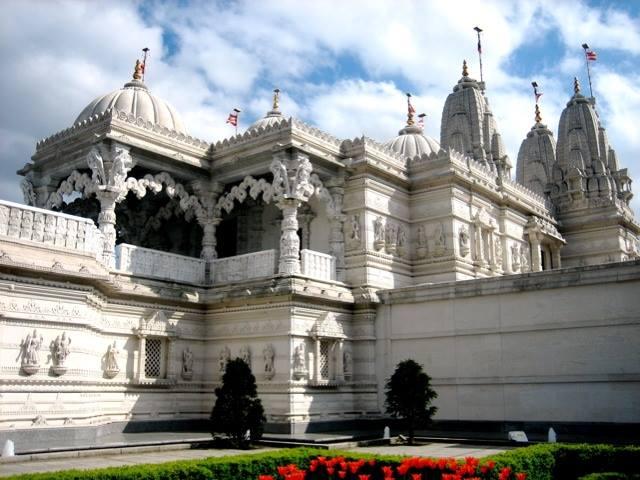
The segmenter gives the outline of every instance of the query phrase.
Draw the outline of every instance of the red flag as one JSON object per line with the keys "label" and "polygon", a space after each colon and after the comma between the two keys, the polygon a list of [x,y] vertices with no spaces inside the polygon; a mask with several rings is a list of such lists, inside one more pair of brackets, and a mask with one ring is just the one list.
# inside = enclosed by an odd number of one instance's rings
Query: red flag
{"label": "red flag", "polygon": [[234,108],[232,112],[230,113],[226,122],[226,123],[230,124],[234,126],[237,126],[238,122],[238,113],[240,113],[240,109]]}
{"label": "red flag", "polygon": [[424,127],[424,123],[426,115],[427,114],[422,113],[418,115],[419,119],[418,122],[418,126],[425,128]]}
{"label": "red flag", "polygon": [[585,53],[586,57],[588,61],[596,61],[597,59],[597,54],[595,51],[591,50],[586,50]]}

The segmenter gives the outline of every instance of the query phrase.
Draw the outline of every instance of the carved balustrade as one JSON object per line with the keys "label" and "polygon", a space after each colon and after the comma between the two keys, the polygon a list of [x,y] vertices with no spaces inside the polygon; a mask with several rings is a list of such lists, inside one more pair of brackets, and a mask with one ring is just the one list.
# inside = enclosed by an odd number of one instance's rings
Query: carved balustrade
{"label": "carved balustrade", "polygon": [[329,281],[336,280],[336,260],[334,256],[311,250],[303,249],[301,252],[301,269],[303,275],[316,279]]}
{"label": "carved balustrade", "polygon": [[22,241],[32,242],[50,247],[66,249],[90,255],[97,258],[102,255],[103,241],[103,236],[92,220],[88,219],[6,201],[0,201],[0,237]]}
{"label": "carved balustrade", "polygon": [[278,260],[279,258],[277,249],[267,250],[214,260],[213,263],[213,276],[215,285],[227,282],[233,282],[274,275],[277,271]]}
{"label": "carved balustrade", "polygon": [[155,250],[122,243],[116,246],[115,250],[116,264],[116,269],[130,274],[165,279],[179,282],[194,283],[203,283],[205,279],[205,273],[206,261],[201,259]]}

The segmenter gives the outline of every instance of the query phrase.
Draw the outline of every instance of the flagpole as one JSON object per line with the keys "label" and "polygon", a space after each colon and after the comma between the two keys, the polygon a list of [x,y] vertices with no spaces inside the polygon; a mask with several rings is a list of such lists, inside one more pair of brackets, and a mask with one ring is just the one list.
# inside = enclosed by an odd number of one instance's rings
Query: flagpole
{"label": "flagpole", "polygon": [[147,47],[146,47],[141,50],[144,52],[143,64],[144,66],[142,77],[142,81],[144,82],[146,71],[146,69],[147,55],[150,49]]}
{"label": "flagpole", "polygon": [[583,42],[582,47],[584,50],[585,60],[587,69],[589,86],[590,90],[590,95],[592,99],[593,97],[592,84],[590,72],[590,67],[587,52],[589,48],[588,44],[584,43]]}
{"label": "flagpole", "polygon": [[477,47],[479,59],[480,81],[483,82],[483,71],[482,56],[481,39],[480,34],[483,30],[477,26],[473,28],[477,33],[478,42]]}

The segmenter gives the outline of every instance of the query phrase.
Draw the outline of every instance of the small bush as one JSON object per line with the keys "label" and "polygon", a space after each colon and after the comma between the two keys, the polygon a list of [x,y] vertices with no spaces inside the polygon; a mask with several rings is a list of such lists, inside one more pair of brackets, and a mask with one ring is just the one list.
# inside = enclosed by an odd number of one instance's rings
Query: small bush
{"label": "small bush", "polygon": [[640,479],[640,474],[633,474],[629,475],[625,474],[610,472],[604,472],[602,473],[595,473],[580,477],[580,480],[635,480]]}

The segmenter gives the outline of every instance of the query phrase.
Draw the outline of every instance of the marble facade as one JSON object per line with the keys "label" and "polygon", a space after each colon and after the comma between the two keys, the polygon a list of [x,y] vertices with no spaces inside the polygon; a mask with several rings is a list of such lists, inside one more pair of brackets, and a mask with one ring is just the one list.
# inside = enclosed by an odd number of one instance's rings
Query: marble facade
{"label": "marble facade", "polygon": [[[39,142],[31,161],[22,170],[25,205],[0,201],[0,434],[34,428],[85,427],[122,422],[203,419],[209,416],[221,375],[229,358],[243,357],[252,367],[272,431],[299,431],[383,417],[382,387],[396,362],[410,356],[423,363],[440,393],[438,418],[446,420],[639,422],[638,410],[624,406],[638,398],[640,375],[637,348],[640,305],[634,293],[640,284],[640,228],[629,207],[631,181],[618,163],[595,113],[595,100],[583,98],[577,86],[561,120],[557,150],[552,132],[538,120],[519,151],[515,180],[482,84],[465,71],[444,106],[440,143],[426,136],[409,111],[406,126],[386,145],[364,137],[344,141],[281,113],[276,93],[272,110],[243,133],[211,144],[189,136],[178,115],[136,76],[122,88],[91,102],[70,127]],[[590,396],[577,410],[571,398]]]}

